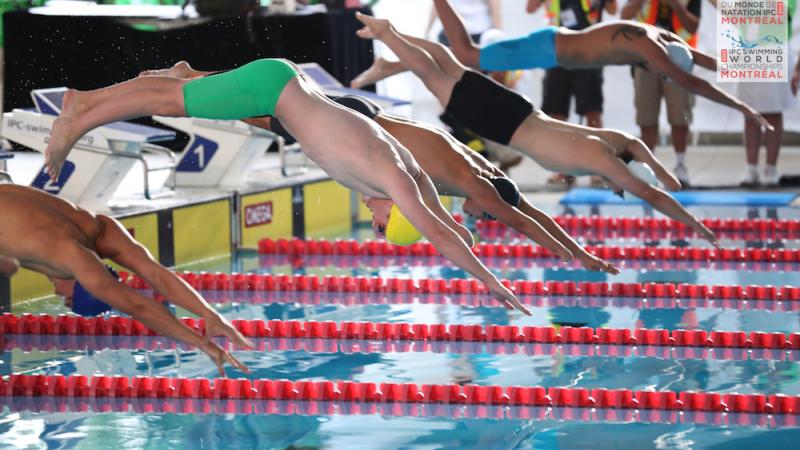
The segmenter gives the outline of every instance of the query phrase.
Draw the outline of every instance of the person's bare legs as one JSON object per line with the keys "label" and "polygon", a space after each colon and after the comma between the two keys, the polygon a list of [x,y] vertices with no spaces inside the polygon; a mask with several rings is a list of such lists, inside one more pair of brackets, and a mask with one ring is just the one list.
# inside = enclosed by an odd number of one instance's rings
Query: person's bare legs
{"label": "person's bare legs", "polygon": [[357,32],[358,36],[367,39],[378,39],[385,43],[398,57],[402,63],[424,82],[426,86],[437,98],[442,105],[447,105],[453,88],[458,79],[447,75],[437,63],[431,55],[420,47],[412,44],[401,36],[391,25],[389,21],[372,17],[361,13],[356,13],[356,17],[366,26]]}
{"label": "person's bare legs", "polygon": [[771,131],[767,130],[765,133],[764,140],[766,148],[766,166],[764,176],[764,183],[768,185],[777,185],[779,180],[777,169],[777,163],[780,151],[783,134],[783,113],[771,113],[763,115],[775,129]]}
{"label": "person's bare legs", "polygon": [[110,87],[92,91],[79,91],[72,89],[65,94],[60,115],[54,122],[53,128],[45,155],[48,172],[52,178],[56,179],[66,157],[76,142],[87,132],[101,125],[121,120],[155,114],[169,116],[178,116],[185,115],[182,88],[186,80],[160,76],[150,76],[133,79]]}
{"label": "person's bare legs", "polygon": [[641,126],[640,129],[641,140],[651,149],[655,149],[657,144],[658,134],[658,126]]}
{"label": "person's bare legs", "polygon": [[[448,48],[437,42],[398,33],[398,35],[407,41],[412,45],[420,48],[429,54],[443,73],[453,78],[460,79],[463,73],[466,68]],[[372,66],[364,72],[356,77],[350,86],[356,88],[373,84],[384,79],[403,72],[409,70],[403,61],[390,62],[382,58],[378,58]],[[375,37],[362,31],[359,36],[366,39],[371,39]],[[358,80],[358,85],[355,85],[356,80]]]}
{"label": "person's bare legs", "polygon": [[750,186],[759,184],[760,182],[758,170],[759,152],[761,144],[763,131],[760,125],[756,121],[745,118],[744,141],[746,152],[747,167],[739,182],[741,186]]}
{"label": "person's bare legs", "polygon": [[450,49],[438,42],[412,36],[404,35],[400,35],[413,45],[419,47],[430,55],[439,67],[442,72],[453,78],[460,79],[467,67],[473,67],[468,65],[464,65]]}
{"label": "person's bare legs", "polygon": [[390,61],[378,56],[369,68],[357,76],[350,82],[350,87],[358,89],[377,83],[377,82],[408,70],[400,61]]}

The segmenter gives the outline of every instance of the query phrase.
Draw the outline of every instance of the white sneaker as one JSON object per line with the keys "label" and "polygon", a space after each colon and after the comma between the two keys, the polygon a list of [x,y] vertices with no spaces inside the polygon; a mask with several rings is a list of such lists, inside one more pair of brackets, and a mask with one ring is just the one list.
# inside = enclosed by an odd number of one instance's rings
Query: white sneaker
{"label": "white sneaker", "polygon": [[740,186],[755,186],[760,184],[759,174],[757,168],[753,167],[747,167],[744,173],[740,179]]}
{"label": "white sneaker", "polygon": [[687,186],[689,185],[689,179],[688,170],[684,164],[678,164],[673,168],[673,173],[681,183],[682,185]]}
{"label": "white sneaker", "polygon": [[764,185],[769,186],[778,186],[780,177],[776,169],[774,168],[766,168],[764,172],[763,181]]}

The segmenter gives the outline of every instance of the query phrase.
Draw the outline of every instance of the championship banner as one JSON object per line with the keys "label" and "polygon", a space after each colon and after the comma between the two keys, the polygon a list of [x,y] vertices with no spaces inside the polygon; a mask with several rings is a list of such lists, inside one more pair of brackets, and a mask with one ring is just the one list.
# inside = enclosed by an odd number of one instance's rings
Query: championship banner
{"label": "championship banner", "polygon": [[717,75],[717,82],[785,82],[790,80],[788,37],[788,3],[782,0],[775,1],[723,0],[719,2],[717,10],[717,59],[719,64]]}

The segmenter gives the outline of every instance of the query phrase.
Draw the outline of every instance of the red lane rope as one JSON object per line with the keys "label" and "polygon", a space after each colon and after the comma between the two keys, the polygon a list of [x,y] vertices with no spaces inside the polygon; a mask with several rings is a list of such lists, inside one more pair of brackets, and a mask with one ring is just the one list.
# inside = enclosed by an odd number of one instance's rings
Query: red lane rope
{"label": "red lane rope", "polygon": [[[497,303],[487,296],[461,294],[457,295],[427,294],[412,293],[408,294],[367,294],[347,292],[245,291],[201,291],[205,300],[213,304],[237,303],[242,304],[284,304],[357,306],[370,305],[455,305],[469,308],[486,307],[498,307]],[[601,308],[608,307],[638,309],[682,309],[715,308],[743,311],[800,312],[800,302],[792,301],[721,299],[701,299],[622,297],[547,296],[529,295],[520,295],[520,302],[526,306],[540,308],[563,307]]]}
{"label": "red lane rope", "polygon": [[[600,216],[555,216],[554,220],[570,234],[590,234],[600,236],[611,236],[630,237],[644,234],[649,235],[668,235],[682,237],[694,236],[694,232],[681,222],[666,218],[645,218],[641,217],[627,218]],[[733,219],[704,219],[700,221],[720,237],[741,238],[743,235],[762,239],[800,239],[800,220],[772,219]],[[491,234],[499,234],[507,232],[509,228],[500,221],[480,220],[476,222],[476,228],[479,232]],[[459,216],[457,220],[464,220]]]}
{"label": "red lane rope", "polygon": [[[586,246],[588,251],[601,258],[609,260],[637,260],[708,261],[715,260],[731,262],[761,262],[796,263],[800,261],[800,249],[720,249],[689,247],[648,247]],[[439,256],[438,250],[430,243],[420,242],[407,246],[397,246],[385,241],[325,240],[277,239],[279,240],[265,239],[258,242],[258,253],[270,255],[323,255],[358,256],[419,256],[424,257]],[[553,254],[545,248],[528,244],[510,244],[480,243],[473,246],[473,252],[480,257],[516,258],[531,259],[554,258]]]}
{"label": "red lane rope", "polygon": [[684,411],[648,409],[606,409],[540,406],[522,406],[413,403],[396,403],[299,400],[250,400],[204,399],[85,397],[0,397],[0,406],[6,406],[13,412],[61,413],[72,412],[159,414],[214,414],[306,416],[363,415],[379,415],[385,417],[431,417],[458,420],[478,419],[575,422],[694,424],[721,426],[753,426],[767,428],[794,427],[798,426],[798,417],[793,414],[766,414],[739,412]]}
{"label": "red lane rope", "polygon": [[[532,343],[551,343],[613,345],[631,345],[722,348],[793,349],[800,350],[800,333],[786,334],[778,332],[708,331],[703,330],[625,329],[578,327],[548,327],[501,325],[421,324],[393,323],[313,321],[249,320],[238,319],[231,322],[246,337],[269,338],[305,338],[379,340]],[[22,315],[5,314],[0,317],[0,334],[96,335],[151,336],[156,334],[141,323],[130,318],[117,316],[88,318],[76,316]],[[199,332],[204,332],[203,319],[182,318],[183,323]]]}
{"label": "red lane rope", "polygon": [[[800,361],[800,351],[777,349],[679,347],[617,345],[517,343],[497,342],[430,341],[392,341],[297,338],[251,338],[256,352],[291,351],[330,354],[340,353],[349,354],[400,353],[477,354],[542,356],[587,357],[628,357],[657,358],[666,360],[691,359],[733,361],[758,360],[783,361]],[[28,352],[36,350],[40,351],[131,350],[160,351],[176,350],[195,351],[194,347],[168,338],[157,336],[120,336],[28,335],[9,334],[0,337],[0,347],[7,350],[18,349]]]}
{"label": "red lane rope", "polygon": [[725,393],[617,390],[555,387],[489,386],[446,384],[382,383],[343,381],[316,381],[260,380],[218,378],[213,380],[141,376],[132,378],[121,376],[71,376],[25,375],[19,374],[0,379],[0,397],[141,398],[172,399],[178,398],[264,400],[296,400],[430,404],[528,406],[662,410],[667,411],[691,411],[784,414],[800,414],[800,400],[799,396]]}
{"label": "red lane rope", "polygon": [[[440,256],[427,257],[406,255],[402,256],[306,255],[271,255],[259,255],[259,266],[269,268],[278,265],[291,265],[295,267],[327,267],[350,268],[403,266],[408,267],[453,266],[452,262]],[[673,270],[729,270],[762,272],[763,271],[800,271],[800,264],[793,262],[744,262],[724,261],[630,260],[616,261],[622,269]],[[512,269],[548,268],[567,269],[581,269],[582,265],[577,260],[567,264],[556,259],[496,258],[483,258],[482,261],[487,267],[507,270]]]}
{"label": "red lane rope", "polygon": [[[652,230],[584,229],[566,231],[572,236],[592,240],[619,239],[632,239],[653,240],[672,239],[677,240],[700,239],[692,230]],[[738,232],[728,231],[719,231],[714,234],[719,239],[725,239],[733,241],[795,241],[800,240],[800,236],[794,233],[763,232],[743,231]],[[475,230],[481,241],[528,240],[528,236],[519,231],[505,227],[499,227],[491,222],[478,222],[478,226]]]}
{"label": "red lane rope", "polygon": [[[325,276],[321,278],[314,275],[197,273],[186,272],[177,274],[197,290],[242,291],[283,291],[316,292],[431,294],[460,295],[489,293],[485,285],[476,279],[458,279],[424,278],[420,279],[347,276]],[[658,283],[620,283],[557,281],[503,280],[502,283],[519,295],[554,296],[668,299],[783,301],[800,301],[800,287],[751,285],[747,286]],[[123,272],[120,278],[134,289],[149,289],[149,285],[141,277]]]}

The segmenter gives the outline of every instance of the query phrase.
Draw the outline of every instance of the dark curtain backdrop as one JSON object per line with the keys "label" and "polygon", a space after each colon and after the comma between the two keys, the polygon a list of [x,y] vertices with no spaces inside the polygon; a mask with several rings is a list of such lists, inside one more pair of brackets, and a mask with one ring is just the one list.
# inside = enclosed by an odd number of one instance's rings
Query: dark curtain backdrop
{"label": "dark curtain backdrop", "polygon": [[8,111],[16,107],[31,106],[30,89],[63,86],[81,89],[94,89],[135,77],[141,70],[166,67],[179,60],[187,60],[193,67],[203,70],[217,70],[233,68],[262,57],[283,57],[298,63],[315,62],[328,70],[345,85],[373,62],[372,43],[358,38],[354,33],[361,26],[354,16],[354,10],[338,10],[327,13],[296,16],[255,16],[215,18],[204,23],[163,31],[147,31],[135,28],[117,19],[104,17],[50,16],[30,14],[24,11],[6,12],[3,17],[5,40],[4,89],[3,110]]}

